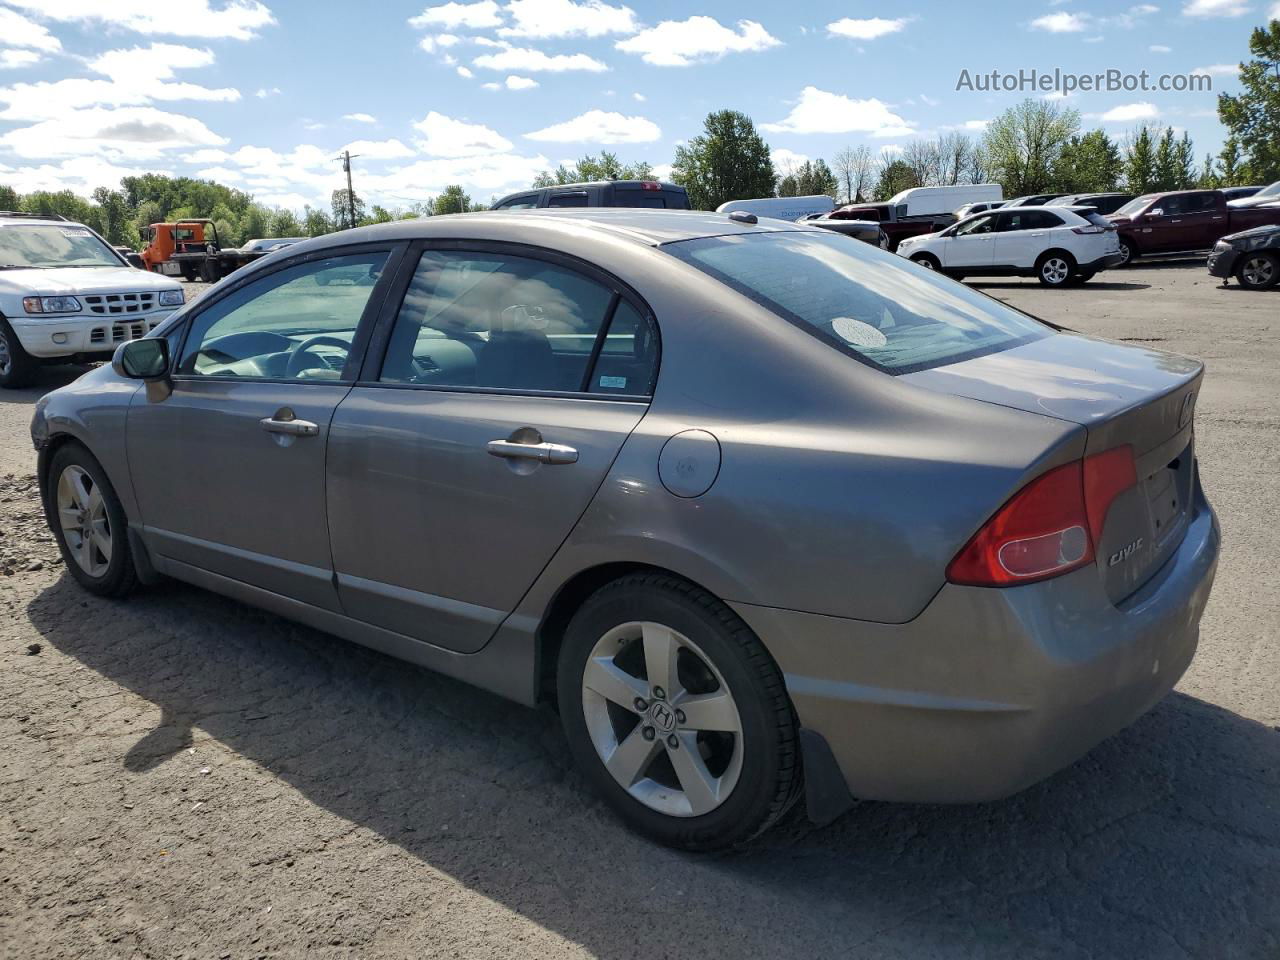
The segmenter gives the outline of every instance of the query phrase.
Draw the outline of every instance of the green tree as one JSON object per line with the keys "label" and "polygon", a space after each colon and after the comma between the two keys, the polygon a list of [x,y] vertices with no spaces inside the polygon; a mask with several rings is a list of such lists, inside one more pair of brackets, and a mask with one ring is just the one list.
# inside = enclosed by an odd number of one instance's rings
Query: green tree
{"label": "green tree", "polygon": [[562,164],[553,171],[544,171],[537,176],[532,185],[537,188],[602,180],[655,180],[651,165],[644,161],[627,164],[622,163],[616,154],[603,150],[599,158],[589,155],[581,158],[575,166],[567,167]]}
{"label": "green tree", "polygon": [[[814,196],[824,194],[835,197],[839,186],[836,176],[823,159],[812,162],[805,161],[795,175],[796,196]],[[787,196],[779,190],[779,196]]]}
{"label": "green tree", "polygon": [[1223,185],[1218,172],[1216,161],[1211,154],[1206,154],[1203,165],[1198,177],[1197,186],[1203,189],[1216,189]]}
{"label": "green tree", "polygon": [[1144,125],[1131,140],[1124,163],[1124,174],[1128,190],[1132,193],[1139,194],[1147,193],[1154,189],[1156,178],[1155,151],[1150,130]]}
{"label": "green tree", "polygon": [[800,195],[797,176],[794,174],[788,174],[779,179],[776,190],[777,196],[782,197],[794,197]]}
{"label": "green tree", "polygon": [[243,242],[269,236],[270,212],[260,204],[254,203],[247,208],[240,222],[240,234]]}
{"label": "green tree", "polygon": [[1221,181],[1223,186],[1233,186],[1242,184],[1244,177],[1242,167],[1241,150],[1239,141],[1233,137],[1228,137],[1225,142],[1220,155]]}
{"label": "green tree", "polygon": [[0,185],[0,210],[17,211],[20,206],[20,196],[14,188],[6,185]]}
{"label": "green tree", "polygon": [[1063,148],[1077,132],[1079,127],[1079,113],[1072,109],[1065,109],[1050,101],[1029,98],[1007,110],[989,123],[984,134],[982,146],[986,165],[996,181],[1002,184],[1006,197],[1042,192],[1051,188],[1054,168],[1058,165]]}
{"label": "green tree", "polygon": [[471,209],[471,198],[465,192],[461,185],[449,185],[435,200],[433,204],[434,213],[438,215],[457,213],[464,213]]}
{"label": "green tree", "polygon": [[1123,163],[1119,147],[1103,130],[1097,129],[1081,135],[1072,136],[1063,146],[1054,169],[1054,188],[1074,193],[1114,191],[1123,171]]}
{"label": "green tree", "polygon": [[374,204],[371,208],[369,215],[361,221],[361,225],[390,222],[397,218],[389,211],[380,205]]}
{"label": "green tree", "polygon": [[332,221],[336,230],[348,229],[359,224],[365,217],[365,203],[358,195],[344,188],[332,191],[331,196]]}
{"label": "green tree", "polygon": [[773,196],[775,176],[768,146],[760,136],[749,117],[739,111],[723,110],[707,115],[703,133],[677,148],[672,170],[672,180],[686,188],[693,209],[712,210],[728,200]]}
{"label": "green tree", "polygon": [[277,209],[270,215],[269,237],[296,237],[302,235],[303,227],[298,218],[291,210]]}
{"label": "green tree", "polygon": [[902,159],[896,158],[884,164],[881,169],[874,191],[874,198],[879,201],[886,201],[901,191],[921,185],[916,172],[909,163]]}
{"label": "green tree", "polygon": [[303,230],[308,237],[319,236],[334,232],[335,228],[332,219],[324,211],[314,209],[308,205],[304,207],[302,222]]}
{"label": "green tree", "polygon": [[1218,97],[1218,114],[1222,123],[1227,127],[1230,139],[1237,141],[1243,156],[1246,179],[1261,183],[1268,183],[1280,179],[1280,19],[1272,19],[1267,26],[1253,29],[1248,45],[1253,59],[1240,65],[1241,94],[1235,95],[1224,93]]}

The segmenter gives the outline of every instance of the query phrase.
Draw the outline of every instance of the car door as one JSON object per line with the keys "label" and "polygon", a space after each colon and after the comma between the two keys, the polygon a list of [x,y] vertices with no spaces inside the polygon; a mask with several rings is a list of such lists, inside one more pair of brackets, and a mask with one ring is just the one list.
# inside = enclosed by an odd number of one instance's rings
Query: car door
{"label": "car door", "polygon": [[997,213],[988,213],[956,226],[946,240],[943,253],[944,257],[943,266],[947,268],[969,267],[986,268],[992,266],[994,255],[994,239]]}
{"label": "car door", "polygon": [[587,265],[526,247],[461,242],[423,246],[396,311],[392,296],[360,381],[339,406],[333,420],[328,461],[329,519],[338,590],[347,614],[414,639],[466,653],[482,647],[544,568],[587,507],[625,440],[646,411],[657,364],[657,330],[643,303],[612,279]]}
{"label": "car door", "polygon": [[385,271],[397,248],[384,244],[315,255],[259,274],[221,295],[216,289],[187,317],[172,376],[172,391],[138,392],[129,410],[126,446],[145,542],[156,557],[241,581],[320,607],[340,610],[333,578],[326,519],[324,462],[332,414],[353,383],[387,280]]}
{"label": "car door", "polygon": [[1043,246],[1045,230],[1035,228],[1039,222],[1037,211],[1025,211],[1018,209],[998,214],[993,252],[993,265],[1020,268],[1032,266],[1039,251]]}
{"label": "car door", "polygon": [[1140,241],[1143,252],[1166,252],[1186,249],[1184,232],[1182,226],[1186,205],[1185,194],[1166,195],[1155,202],[1141,219],[1138,229],[1142,235]]}

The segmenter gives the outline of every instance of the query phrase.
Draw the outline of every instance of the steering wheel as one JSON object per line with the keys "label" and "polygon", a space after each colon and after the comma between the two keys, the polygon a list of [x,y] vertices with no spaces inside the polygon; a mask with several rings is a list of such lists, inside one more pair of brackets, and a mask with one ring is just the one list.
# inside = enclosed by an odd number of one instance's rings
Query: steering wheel
{"label": "steering wheel", "polygon": [[[312,367],[317,364],[304,362],[313,348],[322,345],[329,345],[339,347],[349,354],[351,347],[351,342],[334,335],[320,334],[309,338],[298,344],[290,354],[286,370],[286,376],[290,378],[296,377],[303,371]],[[319,366],[326,366],[321,360]]]}

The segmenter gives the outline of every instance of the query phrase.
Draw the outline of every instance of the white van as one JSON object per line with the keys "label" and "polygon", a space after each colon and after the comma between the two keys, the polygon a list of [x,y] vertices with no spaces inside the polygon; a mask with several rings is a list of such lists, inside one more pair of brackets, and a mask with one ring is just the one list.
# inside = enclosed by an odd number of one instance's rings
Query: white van
{"label": "white van", "polygon": [[737,211],[749,212],[759,216],[794,221],[816,214],[829,213],[835,209],[834,199],[826,195],[763,198],[731,201],[721,204],[714,212],[725,213]]}
{"label": "white van", "polygon": [[921,216],[948,215],[964,204],[979,202],[1000,201],[1004,199],[1001,184],[968,184],[962,185],[911,188],[896,194],[888,202],[894,209],[898,219]]}

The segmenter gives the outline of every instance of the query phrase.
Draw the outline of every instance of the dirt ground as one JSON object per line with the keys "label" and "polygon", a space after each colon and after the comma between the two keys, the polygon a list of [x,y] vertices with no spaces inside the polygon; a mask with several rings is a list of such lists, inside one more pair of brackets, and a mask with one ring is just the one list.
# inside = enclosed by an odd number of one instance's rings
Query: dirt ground
{"label": "dirt ground", "polygon": [[1202,357],[1209,368],[1197,415],[1203,480],[1222,520],[1226,544],[1197,659],[1175,693],[1143,719],[1050,780],[1004,802],[959,808],[865,804],[821,830],[794,818],[746,852],[712,857],[678,855],[627,834],[570,768],[556,719],[178,583],[144,591],[125,604],[92,599],[65,576],[36,506],[26,428],[35,398],[78,373],[50,369],[39,388],[0,396],[0,958],[472,957],[477,958],[857,957],[862,958],[1280,958],[1280,342],[1280,294],[1217,289],[1200,263],[1105,273],[1082,289],[1048,291],[1023,280],[980,284],[990,294],[1074,329]]}

